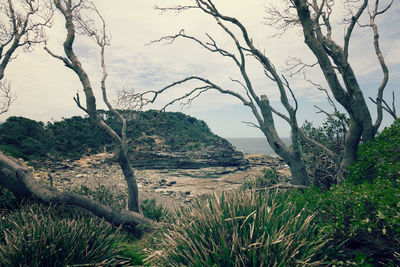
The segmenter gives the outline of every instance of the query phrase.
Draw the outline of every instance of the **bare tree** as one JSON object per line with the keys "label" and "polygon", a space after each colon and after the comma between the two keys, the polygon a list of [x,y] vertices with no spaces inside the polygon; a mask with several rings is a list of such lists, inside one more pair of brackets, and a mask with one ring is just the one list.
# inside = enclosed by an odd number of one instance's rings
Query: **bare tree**
{"label": "bare tree", "polygon": [[[172,11],[181,12],[192,9],[197,9],[214,18],[217,24],[235,44],[236,51],[229,51],[220,46],[211,35],[206,34],[207,39],[203,41],[197,37],[186,34],[184,30],[173,36],[167,36],[153,42],[162,42],[173,43],[178,37],[190,40],[207,50],[231,59],[238,68],[241,74],[241,80],[231,79],[243,88],[244,94],[237,91],[225,90],[213,82],[201,77],[193,76],[180,80],[157,91],[150,91],[143,93],[124,91],[121,97],[128,101],[138,103],[136,107],[141,107],[145,104],[155,101],[161,93],[179,84],[194,80],[201,82],[203,85],[197,87],[183,96],[170,102],[166,106],[186,98],[190,102],[195,98],[207,91],[213,89],[237,98],[252,111],[259,124],[253,126],[258,127],[264,134],[273,150],[287,162],[293,175],[293,183],[305,185],[309,184],[309,177],[303,162],[299,140],[302,139],[310,145],[326,154],[329,158],[339,160],[338,165],[342,174],[337,177],[344,177],[348,166],[352,164],[355,159],[358,146],[361,140],[366,142],[373,140],[382,120],[383,101],[382,97],[389,78],[389,72],[379,45],[379,36],[375,18],[379,15],[384,14],[392,6],[393,0],[383,8],[379,9],[379,1],[376,1],[373,10],[368,12],[369,22],[368,26],[372,28],[375,52],[383,73],[382,81],[377,91],[377,120],[373,123],[360,86],[348,60],[349,45],[352,33],[362,14],[366,12],[368,1],[346,1],[350,19],[345,21],[347,29],[344,39],[344,44],[341,48],[332,38],[332,28],[330,20],[330,15],[334,6],[334,1],[324,0],[288,0],[286,9],[281,11],[273,7],[267,9],[268,16],[267,23],[280,29],[282,34],[288,29],[295,26],[300,26],[303,32],[306,44],[316,57],[319,62],[312,64],[297,63],[293,70],[296,74],[306,67],[320,66],[330,91],[334,97],[347,111],[350,121],[345,140],[343,155],[336,155],[325,146],[308,137],[298,126],[296,115],[298,108],[298,103],[295,97],[294,90],[286,77],[278,72],[267,55],[259,50],[254,44],[246,28],[237,18],[224,15],[218,9],[212,0],[193,0],[193,4],[158,9],[164,11]],[[264,70],[266,77],[273,81],[280,94],[281,103],[285,109],[285,113],[279,111],[271,105],[266,95],[257,95],[247,71],[246,64],[247,54],[260,62]],[[273,114],[286,121],[291,127],[292,147],[287,147],[278,136],[274,123]]]}
{"label": "bare tree", "polygon": [[8,81],[5,80],[1,81],[0,79],[0,115],[7,112],[8,111],[10,107],[12,102],[15,100],[15,96],[11,91],[11,83]]}
{"label": "bare tree", "polygon": [[12,61],[16,56],[15,54],[18,48],[22,47],[24,51],[30,51],[35,44],[42,43],[46,41],[45,29],[51,26],[52,14],[52,10],[46,2],[41,0],[1,0],[0,3],[0,94],[0,114],[7,112],[11,104],[15,98],[15,96],[11,91],[11,82],[3,80],[5,74],[5,70],[10,61]]}
{"label": "bare tree", "polygon": [[[86,107],[84,107],[80,101],[79,94],[77,94],[74,100],[79,108],[86,112],[93,124],[110,136],[113,141],[115,149],[115,157],[121,168],[128,186],[128,209],[131,211],[139,212],[138,197],[138,189],[134,171],[129,161],[126,134],[126,121],[118,111],[114,109],[108,100],[106,92],[106,84],[107,72],[105,64],[105,48],[109,45],[110,41],[106,31],[106,25],[103,18],[92,2],[86,1],[54,0],[53,2],[64,18],[67,35],[63,47],[66,56],[60,56],[55,54],[45,47],[46,51],[52,56],[60,60],[77,75],[81,82],[86,98]],[[100,48],[101,64],[103,75],[101,81],[101,89],[104,102],[112,113],[121,121],[122,128],[119,136],[103,119],[97,111],[96,100],[89,76],[82,66],[81,62],[73,50],[73,45],[77,33],[88,36],[94,39]],[[95,21],[89,17],[85,16],[84,12],[94,13],[100,19],[101,29],[97,31]]]}
{"label": "bare tree", "polygon": [[[399,118],[396,111],[395,102],[395,94],[393,90],[392,93],[392,102],[390,106],[385,100],[382,100],[383,105],[382,108],[389,114],[390,114],[395,121]],[[370,99],[374,104],[378,104],[378,102],[371,97],[370,98]]]}
{"label": "bare tree", "polygon": [[[60,2],[55,0],[54,3],[64,16],[66,21],[67,37],[63,47],[68,57],[57,56],[46,48],[51,55],[61,60],[78,75],[83,84],[87,102],[86,109],[81,105],[78,94],[74,99],[78,106],[87,112],[94,123],[103,130],[110,134],[116,145],[116,153],[117,159],[121,166],[128,183],[129,197],[129,211],[117,212],[108,207],[81,195],[71,192],[61,192],[54,187],[38,182],[27,167],[22,163],[8,157],[0,152],[0,184],[20,196],[37,198],[46,202],[72,205],[83,208],[102,218],[116,225],[132,226],[136,231],[139,224],[144,231],[151,231],[158,227],[155,222],[146,218],[138,213],[137,192],[137,187],[133,171],[128,162],[125,132],[126,122],[118,112],[112,108],[107,99],[105,82],[107,75],[104,60],[104,52],[105,46],[109,45],[109,40],[105,32],[105,23],[95,7],[90,3],[77,0],[75,5],[69,0]],[[0,49],[1,69],[1,78],[3,78],[5,67],[13,58],[13,54],[18,47],[23,47],[27,50],[31,49],[32,45],[45,41],[44,28],[50,26],[50,16],[53,12],[51,6],[43,6],[39,0],[28,0],[14,1],[8,0],[7,4],[0,6],[1,10],[7,15],[8,19],[0,21],[0,36],[2,43]],[[101,63],[103,70],[103,77],[101,85],[104,100],[109,108],[123,123],[121,137],[105,124],[97,112],[95,99],[89,79],[80,62],[74,53],[72,47],[75,36],[75,22],[80,32],[94,38],[101,49]],[[92,21],[83,19],[78,11],[82,8],[93,12],[100,16],[102,23],[102,28],[99,32],[91,30]],[[3,83],[2,88],[6,101],[4,110],[8,108],[13,98],[11,92],[9,83]],[[43,23],[33,24],[33,16],[43,8],[44,13],[39,17],[46,18]],[[15,7],[16,2],[21,4],[23,8],[17,11]],[[20,15],[24,7],[27,11],[26,15]],[[12,27],[6,27],[9,20]]]}
{"label": "bare tree", "polygon": [[26,51],[30,51],[35,44],[46,42],[45,29],[51,26],[52,14],[53,13],[51,7],[45,1],[39,0],[0,0],[0,15],[1,19],[0,24],[0,80],[2,80],[4,76],[4,72],[9,62],[15,58],[15,53],[18,48],[21,47]]}
{"label": "bare tree", "polygon": [[[301,26],[305,42],[318,61],[318,64],[334,97],[347,112],[350,119],[349,128],[346,135],[344,153],[341,165],[343,171],[346,171],[347,167],[353,163],[356,158],[357,149],[361,139],[365,142],[372,141],[381,124],[383,116],[383,93],[389,79],[389,70],[385,62],[379,43],[379,34],[377,25],[375,20],[377,16],[381,15],[387,12],[393,4],[393,0],[382,8],[379,0],[374,2],[370,11],[368,0],[358,1],[345,1],[348,12],[350,16],[344,20],[346,28],[342,47],[337,41],[333,39],[333,29],[331,21],[331,14],[335,6],[335,2],[326,0],[319,1],[315,0],[311,1],[303,0],[291,0],[290,3],[295,10],[295,14],[298,18],[296,25]],[[374,49],[383,74],[381,83],[377,89],[376,105],[377,111],[377,117],[375,122],[372,121],[371,114],[367,106],[366,101],[356,75],[349,61],[349,48],[352,35],[356,25],[372,28],[374,44]],[[369,18],[369,23],[365,25],[361,25],[360,18],[366,13]],[[275,21],[280,20],[279,16],[274,16]],[[286,11],[291,13],[290,7]]]}

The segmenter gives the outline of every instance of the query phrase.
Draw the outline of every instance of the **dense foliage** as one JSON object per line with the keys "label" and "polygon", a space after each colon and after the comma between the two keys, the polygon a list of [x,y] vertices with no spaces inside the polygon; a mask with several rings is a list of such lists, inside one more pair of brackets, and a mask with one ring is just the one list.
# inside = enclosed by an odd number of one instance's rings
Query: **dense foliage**
{"label": "dense foliage", "polygon": [[[322,264],[340,266],[400,266],[400,182],[399,178],[400,140],[400,128],[398,121],[386,129],[372,142],[361,145],[358,160],[351,169],[349,179],[340,185],[330,185],[330,189],[322,191],[317,187],[299,190],[281,190],[274,194],[260,189],[276,184],[281,178],[275,170],[266,170],[256,179],[243,184],[242,190],[231,195],[221,197],[213,196],[207,204],[200,203],[191,208],[180,213],[160,244],[160,248],[164,248],[164,253],[155,258],[164,264],[174,266],[188,265],[193,266],[258,266],[262,264],[266,266],[278,266],[317,265]],[[314,128],[309,123],[308,134],[316,136],[332,149],[341,150],[340,144],[343,132],[340,124],[331,121],[320,128]],[[293,244],[300,249],[296,252],[287,244]],[[335,130],[340,132],[330,136]],[[297,222],[303,226],[298,229]]]}
{"label": "dense foliage", "polygon": [[324,229],[327,239],[331,240],[329,245],[340,248],[337,254],[331,255],[331,260],[338,262],[344,262],[348,261],[358,265],[368,263],[399,266],[400,262],[398,255],[400,251],[400,181],[393,181],[386,179],[377,179],[373,183],[367,182],[358,185],[348,182],[334,187],[330,190],[322,192],[317,189],[313,188],[304,192],[296,192],[289,195],[289,200],[303,207],[308,214],[315,214],[315,221],[319,229]]}
{"label": "dense foliage", "polygon": [[47,132],[51,135],[51,142],[53,150],[60,155],[69,156],[69,157],[78,156],[88,152],[98,152],[106,146],[111,144],[111,139],[102,131],[101,131],[94,126],[87,117],[83,118],[75,115],[74,117],[61,120],[62,121],[51,123],[49,121],[45,128]]}
{"label": "dense foliage", "polygon": [[27,159],[31,158],[44,156],[51,150],[51,146],[49,142],[49,132],[44,127],[43,123],[21,117],[9,117],[6,122],[0,124],[0,150],[7,154],[15,157]]}
{"label": "dense foliage", "polygon": [[325,228],[329,238],[331,238],[335,246],[342,246],[341,254],[334,256],[338,259],[342,258],[360,264],[364,264],[369,261],[374,264],[399,265],[400,261],[399,255],[400,250],[400,138],[400,119],[376,137],[374,142],[370,142],[360,145],[358,153],[358,160],[350,168],[346,183],[335,186],[324,193],[314,188],[302,192],[298,192],[291,195],[292,201],[302,203],[310,214],[316,213],[316,221],[321,228]]}
{"label": "dense foliage", "polygon": [[312,123],[307,121],[302,125],[302,129],[307,136],[321,144],[334,153],[335,157],[330,157],[323,151],[303,141],[301,142],[302,158],[312,179],[312,183],[318,187],[324,189],[328,189],[333,184],[337,184],[338,180],[342,180],[339,164],[344,147],[345,138],[349,121],[345,114],[336,112],[332,115],[328,116],[327,120],[319,127],[315,127]]}
{"label": "dense foliage", "polygon": [[374,142],[369,142],[360,146],[358,153],[358,160],[350,169],[348,179],[356,183],[366,180],[371,181],[375,178],[382,179],[388,179],[395,180],[400,178],[400,120],[398,120],[390,127],[385,129],[375,138]]}
{"label": "dense foliage", "polygon": [[[31,159],[48,156],[48,154],[66,157],[76,157],[88,153],[97,152],[112,148],[111,138],[91,124],[89,118],[76,116],[57,122],[45,124],[21,117],[10,117],[4,123],[0,124],[0,148],[4,153],[18,158]],[[212,144],[222,139],[212,133],[205,122],[179,112],[162,112],[152,110],[143,112],[121,111],[127,119],[127,136],[130,148],[137,150],[143,149],[152,150],[162,147],[166,149],[175,150],[197,149]],[[104,120],[114,129],[119,132],[121,125],[117,118],[108,112],[99,111]]]}
{"label": "dense foliage", "polygon": [[[205,122],[179,112],[163,112],[152,110],[144,112],[140,112],[126,111],[122,113],[128,120],[128,126],[127,135],[133,142],[132,147],[139,147],[145,145],[152,147],[156,146],[154,137],[159,139],[172,150],[179,150],[194,149],[210,145],[221,138],[211,133],[210,129]],[[107,121],[110,125],[115,126],[118,124],[112,116]]]}

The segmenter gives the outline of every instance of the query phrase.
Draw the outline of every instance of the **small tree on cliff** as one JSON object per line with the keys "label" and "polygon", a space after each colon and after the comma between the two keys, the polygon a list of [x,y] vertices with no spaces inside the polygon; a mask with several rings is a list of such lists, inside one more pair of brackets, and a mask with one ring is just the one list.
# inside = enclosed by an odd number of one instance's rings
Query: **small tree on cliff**
{"label": "small tree on cliff", "polygon": [[[45,50],[53,57],[60,60],[75,73],[81,82],[86,98],[86,108],[81,103],[78,93],[74,99],[79,108],[86,112],[93,124],[112,138],[115,149],[115,156],[123,172],[128,188],[128,209],[131,211],[139,212],[138,197],[138,189],[134,171],[129,161],[126,134],[126,121],[120,113],[115,109],[111,105],[107,98],[106,85],[107,72],[105,64],[105,49],[110,43],[110,39],[106,32],[106,25],[103,18],[93,3],[88,1],[53,0],[54,4],[65,20],[65,27],[67,31],[67,35],[63,47],[66,56],[60,56],[55,54],[45,47]],[[79,59],[73,50],[73,46],[77,31],[81,34],[94,39],[100,48],[101,64],[103,72],[101,83],[101,89],[104,102],[112,113],[121,121],[122,128],[119,136],[103,119],[97,111],[96,102],[91,82]],[[85,16],[85,12],[95,14],[99,18],[101,25],[100,30],[96,29],[95,22],[92,18]]]}
{"label": "small tree on cliff", "polygon": [[11,60],[15,59],[15,54],[18,48],[23,48],[24,51],[30,51],[35,44],[42,43],[46,41],[45,29],[51,26],[52,14],[52,10],[46,2],[41,0],[1,0],[0,3],[0,114],[7,112],[11,104],[15,98],[11,91],[11,86],[10,82],[4,79],[5,71]]}
{"label": "small tree on cliff", "polygon": [[[187,34],[182,30],[176,35],[163,37],[153,42],[167,42],[172,43],[179,38],[187,39],[199,45],[210,52],[219,54],[224,57],[231,59],[233,64],[240,70],[241,80],[232,79],[233,83],[239,84],[244,90],[245,94],[232,90],[228,90],[205,78],[197,76],[190,76],[167,86],[157,91],[150,91],[143,93],[124,91],[121,96],[122,102],[133,102],[140,106],[154,101],[164,92],[177,85],[191,81],[196,81],[202,84],[181,97],[171,101],[167,106],[183,99],[189,99],[189,103],[202,94],[210,90],[216,90],[221,93],[233,96],[250,108],[258,123],[255,127],[259,128],[263,133],[272,149],[288,163],[293,176],[292,183],[306,185],[310,184],[310,179],[303,161],[300,143],[300,139],[319,151],[338,161],[337,164],[343,177],[349,165],[353,163],[356,158],[357,147],[361,140],[366,141],[372,141],[382,121],[382,96],[388,80],[388,70],[379,46],[379,35],[375,20],[377,16],[383,14],[390,8],[393,1],[382,9],[379,8],[379,1],[375,1],[375,6],[372,12],[368,12],[370,20],[369,26],[373,29],[375,51],[383,72],[382,82],[377,91],[376,103],[377,111],[377,120],[373,123],[364,97],[348,59],[348,49],[353,30],[359,21],[362,14],[366,13],[368,1],[361,1],[360,7],[355,7],[359,1],[346,1],[351,17],[346,21],[347,31],[344,40],[344,46],[340,47],[332,38],[332,29],[330,21],[330,16],[335,2],[326,0],[316,1],[299,0],[287,1],[287,9],[281,12],[275,8],[268,9],[270,24],[285,30],[292,26],[301,26],[306,44],[319,61],[312,66],[319,65],[331,92],[335,98],[345,109],[350,119],[349,126],[345,140],[343,154],[337,155],[327,147],[308,137],[299,126],[297,120],[298,103],[295,97],[294,90],[285,76],[277,71],[267,54],[263,53],[254,43],[245,26],[237,18],[228,16],[220,12],[213,0],[192,0],[193,4],[158,9],[165,11],[183,12],[187,10],[197,9],[214,18],[217,24],[233,42],[235,50],[231,51],[220,46],[214,38],[208,34],[205,41]],[[261,65],[267,78],[271,80],[280,94],[280,100],[285,112],[278,111],[276,107],[272,106],[266,94],[257,94],[258,90],[254,86],[248,73],[247,64],[248,56],[255,58]],[[274,121],[274,115],[284,120],[290,125],[292,146],[288,147],[277,134]],[[300,62],[295,67],[302,69],[308,66]],[[290,97],[293,98],[293,104],[289,103]]]}

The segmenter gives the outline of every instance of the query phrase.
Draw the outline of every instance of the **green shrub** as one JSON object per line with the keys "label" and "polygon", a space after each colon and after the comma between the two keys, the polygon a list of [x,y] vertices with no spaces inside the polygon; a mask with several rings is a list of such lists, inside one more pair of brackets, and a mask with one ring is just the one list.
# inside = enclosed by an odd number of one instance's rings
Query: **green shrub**
{"label": "green shrub", "polygon": [[147,257],[141,249],[135,244],[128,242],[123,242],[125,243],[120,243],[119,245],[121,249],[119,253],[121,256],[129,260],[130,263],[135,266],[138,265],[145,265],[144,261]]}
{"label": "green shrub", "polygon": [[316,148],[303,140],[301,140],[302,158],[310,175],[312,184],[324,190],[329,189],[331,185],[339,183],[337,182],[343,179],[339,165],[343,151],[345,138],[347,131],[349,120],[346,115],[336,111],[332,116],[328,116],[327,120],[319,127],[314,127],[312,123],[307,121],[302,125],[302,129],[307,136],[321,144],[333,152],[335,156],[331,157],[321,150]]}
{"label": "green shrub", "polygon": [[0,186],[0,211],[5,210],[10,210],[15,208],[18,204],[18,200],[16,196],[10,191],[2,186]]}
{"label": "green shrub", "polygon": [[240,191],[229,194],[224,194],[220,197],[216,196],[209,199],[208,203],[198,203],[192,207],[178,212],[170,230],[165,232],[157,247],[163,251],[152,258],[152,263],[158,266],[290,266],[302,266],[312,264],[322,264],[320,260],[324,258],[321,248],[326,242],[321,237],[313,223],[313,215],[306,215],[300,211],[290,202],[285,200],[285,195],[271,192],[256,193],[252,191]]}
{"label": "green shrub", "polygon": [[266,168],[262,170],[261,174],[257,175],[255,179],[245,180],[243,183],[241,187],[243,190],[250,189],[257,189],[269,187],[284,182],[284,178],[277,172],[276,168],[266,169]]}
{"label": "green shrub", "polygon": [[1,144],[0,147],[0,149],[5,155],[10,156],[16,158],[20,158],[27,159],[27,156],[23,154],[23,153],[20,149],[15,146],[11,144]]}
{"label": "green shrub", "polygon": [[82,185],[68,190],[70,190],[88,197],[114,209],[120,211],[127,208],[127,204],[127,194],[128,193],[114,190],[103,185],[101,185],[96,188],[90,188],[84,185]]}
{"label": "green shrub", "polygon": [[51,144],[49,135],[44,128],[43,123],[21,117],[15,117],[13,116],[8,118],[5,122],[0,124],[0,142],[1,144],[0,149],[6,154],[11,156],[23,158],[26,160],[45,156],[51,149]]}
{"label": "green shrub", "polygon": [[40,205],[34,204],[7,214],[2,214],[3,218],[0,224],[1,241],[0,242],[0,266],[63,266],[77,264],[87,264],[110,265],[127,260],[119,258],[120,247],[117,244],[124,241],[123,235],[119,234],[119,231],[108,224],[99,220],[91,219],[80,217],[62,216],[51,207],[45,207]]}
{"label": "green shrub", "polygon": [[338,186],[334,186],[330,191],[322,192],[314,188],[302,192],[298,191],[289,195],[289,199],[297,203],[299,206],[304,205],[306,211],[310,214],[315,214],[315,221],[321,228],[325,228],[325,234],[327,234],[327,239],[331,239],[330,245],[334,246],[339,248],[341,252],[331,256],[331,260],[344,261],[351,261],[360,264],[357,260],[373,261],[376,265],[380,263],[399,265],[400,261],[397,255],[400,251],[400,182],[386,179],[376,179],[373,183],[365,182],[361,184],[355,184],[348,182]]}
{"label": "green shrub", "polygon": [[144,199],[140,205],[141,210],[144,216],[148,218],[156,221],[159,222],[169,217],[169,213],[168,210],[161,205],[156,205],[156,201],[153,197],[152,199]]}
{"label": "green shrub", "polygon": [[398,120],[388,128],[386,128],[376,137],[374,141],[363,144],[359,147],[358,154],[358,160],[353,166],[349,168],[349,172],[348,179],[356,183],[360,183],[366,180],[371,181],[376,178],[381,179],[389,178],[390,179],[400,179],[400,120]]}

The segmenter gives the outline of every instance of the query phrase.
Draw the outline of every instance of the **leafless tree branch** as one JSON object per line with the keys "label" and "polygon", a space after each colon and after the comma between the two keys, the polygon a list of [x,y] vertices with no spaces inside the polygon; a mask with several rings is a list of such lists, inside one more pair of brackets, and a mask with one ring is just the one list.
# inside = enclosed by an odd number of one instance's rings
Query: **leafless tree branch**
{"label": "leafless tree branch", "polygon": [[256,129],[261,129],[260,126],[252,122],[244,121],[241,122],[251,127],[258,128]]}
{"label": "leafless tree branch", "polygon": [[81,102],[80,101],[79,93],[76,93],[76,95],[73,99],[77,106],[86,113],[88,113],[88,110],[82,106]]}
{"label": "leafless tree branch", "polygon": [[0,80],[0,115],[7,112],[9,109],[13,101],[15,101],[16,97],[15,94],[12,93],[11,88],[11,83],[8,81],[4,79],[2,80]]}
{"label": "leafless tree branch", "polygon": [[16,52],[19,47],[22,47],[24,51],[30,51],[35,44],[47,42],[46,41],[45,29],[52,25],[52,21],[53,11],[50,5],[41,0],[0,0],[0,15],[2,19],[0,23],[0,97],[1,101],[0,114],[7,112],[15,99],[15,95],[11,91],[11,83],[3,80],[6,68],[11,61],[17,57]]}
{"label": "leafless tree branch", "polygon": [[[397,120],[398,118],[395,105],[395,95],[393,90],[392,95],[392,106],[391,106],[384,100],[382,100],[382,101],[384,105],[382,108],[393,117],[394,120]],[[377,100],[375,100],[371,97],[368,98],[375,104],[377,104]]]}
{"label": "leafless tree branch", "polygon": [[12,59],[17,49],[22,46],[25,51],[30,51],[33,45],[46,42],[45,29],[50,27],[52,24],[53,11],[50,5],[41,0],[18,0],[14,1],[10,0],[2,0],[0,3],[1,7],[0,12],[9,20],[0,22],[0,81],[4,76],[4,72],[8,64]]}
{"label": "leafless tree branch", "polygon": [[289,76],[292,77],[300,73],[301,72],[305,73],[304,72],[306,69],[315,67],[319,63],[317,62],[310,64],[304,63],[301,59],[294,57],[289,57],[289,58],[285,60],[285,65],[287,66],[286,71],[290,72],[289,73]]}
{"label": "leafless tree branch", "polygon": [[287,30],[298,25],[299,25],[299,20],[297,16],[291,10],[290,5],[290,1],[284,1],[286,2],[286,6],[287,7],[282,10],[271,4],[270,3],[267,7],[266,5],[265,11],[268,16],[264,17],[264,21],[265,25],[267,25],[276,29],[280,31],[278,33],[273,35],[272,37],[275,37],[283,35]]}

